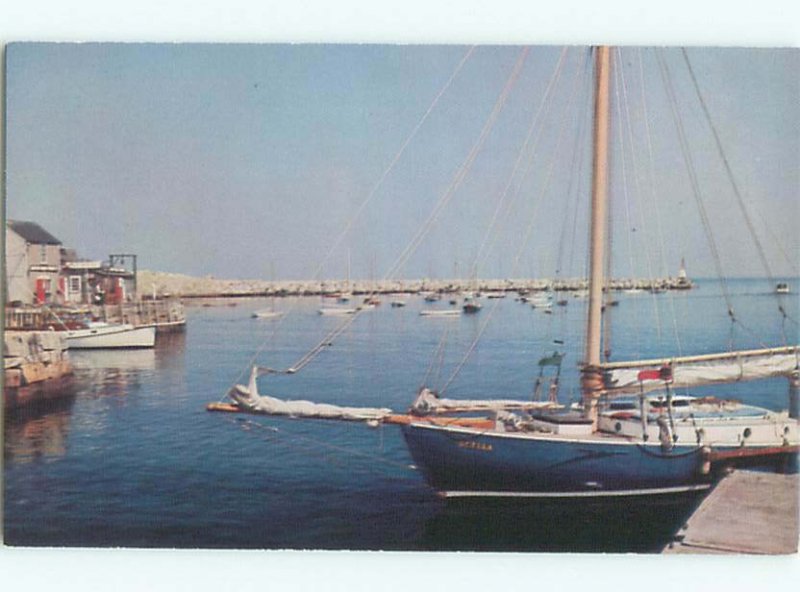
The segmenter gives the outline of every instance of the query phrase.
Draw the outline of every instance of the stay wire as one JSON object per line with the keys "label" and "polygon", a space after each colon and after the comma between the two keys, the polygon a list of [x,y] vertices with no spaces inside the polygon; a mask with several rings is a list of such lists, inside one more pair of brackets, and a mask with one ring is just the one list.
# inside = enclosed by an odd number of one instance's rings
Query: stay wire
{"label": "stay wire", "polygon": [[250,419],[236,419],[237,423],[248,428],[255,428],[265,432],[282,436],[283,438],[300,442],[314,447],[305,447],[310,452],[314,452],[317,456],[320,448],[329,449],[344,454],[367,459],[385,465],[404,469],[405,470],[414,470],[407,464],[388,459],[383,456],[365,452],[361,450],[332,444],[330,442],[296,434],[290,434],[273,426],[266,426],[260,423]]}
{"label": "stay wire", "polygon": [[[577,68],[573,79],[568,101],[561,123],[555,147],[551,154],[550,162],[537,199],[534,200],[534,205],[524,237],[520,244],[516,254],[512,268],[512,275],[516,272],[523,253],[527,247],[534,224],[537,220],[538,209],[550,185],[554,169],[559,156],[559,150],[562,144],[569,118],[568,116],[575,100],[581,69]],[[476,348],[488,326],[491,319],[500,301],[496,300],[488,311],[479,328],[478,332],[460,361],[440,391],[443,394],[456,378]]]}
{"label": "stay wire", "polygon": [[[625,127],[629,140],[629,149],[633,171],[633,176],[636,195],[643,199],[643,194],[637,172],[639,168],[637,159],[630,113],[627,101],[627,86],[624,81],[624,76],[621,65],[615,70],[618,81],[618,85],[623,91],[621,102],[619,96],[619,90],[616,91],[618,99],[617,109],[621,127]],[[651,298],[653,306],[654,317],[658,339],[662,337],[661,318],[657,294],[651,289]],[[657,273],[654,269],[650,249],[644,247],[644,252],[652,288]],[[637,209],[639,216],[639,227],[643,230],[640,234],[648,235],[644,210],[641,204]],[[622,114],[622,102],[629,117],[624,118]],[[623,183],[623,188],[626,194],[627,201],[627,192],[626,183]],[[620,65],[622,61],[619,53],[617,53]],[[623,172],[624,170],[624,151],[623,153]],[[623,121],[627,122],[627,126],[623,126]]]}
{"label": "stay wire", "polygon": [[[774,290],[775,284],[774,276],[760,239],[757,233],[726,154],[723,148],[718,131],[709,111],[685,48],[681,48],[681,52],[704,115],[712,132],[718,153],[723,163],[724,167],[749,233],[755,245],[760,261],[766,272],[770,283],[770,287]],[[776,298],[779,312],[786,318],[786,314],[780,294],[773,292]],[[784,346],[787,342],[787,336],[783,331]]]}
{"label": "stay wire", "polygon": [[[509,77],[468,156],[457,172],[449,187],[439,199],[424,224],[384,277],[385,281],[395,276],[422,241],[440,213],[452,197],[469,171],[471,166],[493,127],[520,73],[529,49],[527,47],[522,49]],[[333,330],[290,368],[295,372],[301,369],[309,363],[337,337],[343,333],[365,309],[359,308],[345,321],[338,327]],[[369,296],[374,295],[374,288]]]}
{"label": "stay wire", "polygon": [[383,280],[388,280],[398,275],[404,266],[425,238],[440,214],[450,201],[470,171],[471,167],[489,135],[513,88],[518,78],[530,48],[526,47],[522,49],[518,58],[479,135],[464,161],[458,168],[455,175],[446,189],[437,201],[433,209],[423,224],[386,274]]}
{"label": "stay wire", "polygon": [[[474,51],[476,46],[470,46],[465,53],[446,82],[436,95],[424,114],[411,131],[391,161],[349,221],[345,228],[334,241],[313,275],[314,279],[319,279],[326,262],[330,257],[335,249],[349,232],[366,207],[370,203],[399,161],[405,151],[438,104]],[[272,330],[259,347],[223,395],[220,401],[224,399],[230,391],[255,362],[266,347],[268,342],[276,335],[286,316],[294,310],[296,304],[272,326]],[[331,340],[326,337],[311,350],[319,353],[321,344]],[[342,332],[338,330],[337,335]]]}
{"label": "stay wire", "polygon": [[[552,90],[560,78],[568,48],[563,48],[561,52],[555,69],[546,87],[540,102],[533,116],[526,136],[518,154],[507,182],[499,198],[491,220],[486,231],[473,263],[473,269],[477,270],[489,250],[487,245],[497,222],[500,212],[510,200],[507,200],[510,190],[534,133],[540,120],[541,115],[548,112],[552,104]],[[543,126],[538,126],[538,132],[533,140],[532,147],[530,151],[531,159],[534,159],[543,130]],[[517,186],[518,188],[524,179],[524,175]],[[514,196],[518,195],[518,190],[514,192]]]}
{"label": "stay wire", "polygon": [[[647,101],[646,85],[641,48],[637,48],[642,110],[642,118],[647,142],[648,172],[651,201],[656,212],[656,224],[659,241],[663,272],[668,275],[668,269],[665,257],[666,252],[661,222],[660,203],[656,190],[655,171],[655,162]],[[673,333],[679,355],[682,355],[683,349],[677,322],[674,291],[670,289],[667,294],[670,304]]]}
{"label": "stay wire", "polygon": [[[677,106],[677,102],[665,59],[661,51],[657,55],[658,63],[663,83],[666,88],[681,151],[687,170],[693,194],[712,256],[717,275],[720,281],[724,299],[726,304],[729,318],[732,325],[737,321],[730,296],[726,277],[723,270],[719,251],[704,204],[699,183],[690,153],[686,136]],[[734,344],[733,333],[731,333],[729,346],[732,351]]]}

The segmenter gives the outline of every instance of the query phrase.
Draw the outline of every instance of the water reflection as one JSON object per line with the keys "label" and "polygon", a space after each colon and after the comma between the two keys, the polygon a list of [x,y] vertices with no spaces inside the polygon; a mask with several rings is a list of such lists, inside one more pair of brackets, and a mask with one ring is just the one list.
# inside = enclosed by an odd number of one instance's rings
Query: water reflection
{"label": "water reflection", "polygon": [[66,455],[70,428],[91,433],[101,432],[105,427],[109,409],[122,403],[132,394],[138,392],[144,384],[154,382],[156,375],[177,370],[177,382],[181,380],[186,336],[182,333],[159,336],[156,349],[126,350],[74,350],[69,352],[75,375],[57,382],[48,383],[44,393],[35,403],[22,405],[14,409],[6,407],[4,425],[4,460],[9,465],[27,463],[46,458],[57,458]]}
{"label": "water reflection", "polygon": [[436,550],[568,552],[623,552],[658,553],[670,542],[703,497],[694,493],[690,495],[645,499],[552,501],[525,499],[466,499],[447,501],[438,512],[427,521],[419,544],[422,550]]}
{"label": "water reflection", "polygon": [[44,459],[61,457],[66,454],[66,443],[70,425],[73,405],[75,401],[75,393],[71,392],[60,398],[54,399],[7,413],[4,422],[4,461],[8,464],[19,464],[32,462]]}

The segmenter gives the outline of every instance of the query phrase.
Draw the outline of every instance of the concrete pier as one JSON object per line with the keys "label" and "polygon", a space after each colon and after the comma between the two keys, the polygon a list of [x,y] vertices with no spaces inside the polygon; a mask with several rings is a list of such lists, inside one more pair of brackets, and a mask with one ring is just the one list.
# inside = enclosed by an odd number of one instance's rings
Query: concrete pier
{"label": "concrete pier", "polygon": [[663,551],[667,554],[792,554],[798,552],[798,485],[800,478],[797,474],[788,475],[741,470],[736,471],[722,479],[715,488],[703,501],[678,534],[678,542],[671,544]]}

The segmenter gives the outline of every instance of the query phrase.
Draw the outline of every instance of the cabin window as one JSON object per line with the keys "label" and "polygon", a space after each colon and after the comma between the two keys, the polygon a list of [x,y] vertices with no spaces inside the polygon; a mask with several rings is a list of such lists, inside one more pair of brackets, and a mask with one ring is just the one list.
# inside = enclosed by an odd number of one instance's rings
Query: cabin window
{"label": "cabin window", "polygon": [[615,410],[636,410],[636,404],[632,402],[621,402],[617,401],[610,404],[610,409]]}

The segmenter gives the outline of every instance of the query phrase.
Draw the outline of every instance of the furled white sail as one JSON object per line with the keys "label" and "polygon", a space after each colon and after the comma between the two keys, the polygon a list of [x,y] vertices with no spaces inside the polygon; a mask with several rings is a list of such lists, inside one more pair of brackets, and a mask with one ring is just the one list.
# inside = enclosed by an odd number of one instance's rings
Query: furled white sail
{"label": "furled white sail", "polygon": [[678,387],[691,387],[711,384],[736,382],[779,377],[789,377],[800,368],[800,345],[779,348],[729,352],[728,353],[626,362],[618,362],[600,365],[604,375],[604,387],[607,393],[628,393],[663,389],[666,384]]}
{"label": "furled white sail", "polygon": [[563,407],[556,403],[506,399],[489,399],[475,400],[439,398],[434,392],[426,388],[422,388],[411,407],[414,413],[422,415],[463,411],[491,411],[515,409],[549,409]]}
{"label": "furled white sail", "polygon": [[255,413],[296,417],[349,420],[356,421],[379,420],[384,418],[392,413],[391,409],[385,408],[353,407],[346,407],[303,400],[284,400],[259,394],[256,383],[256,379],[259,374],[274,372],[272,370],[254,367],[251,374],[249,386],[236,385],[229,393],[231,397],[244,410]]}

